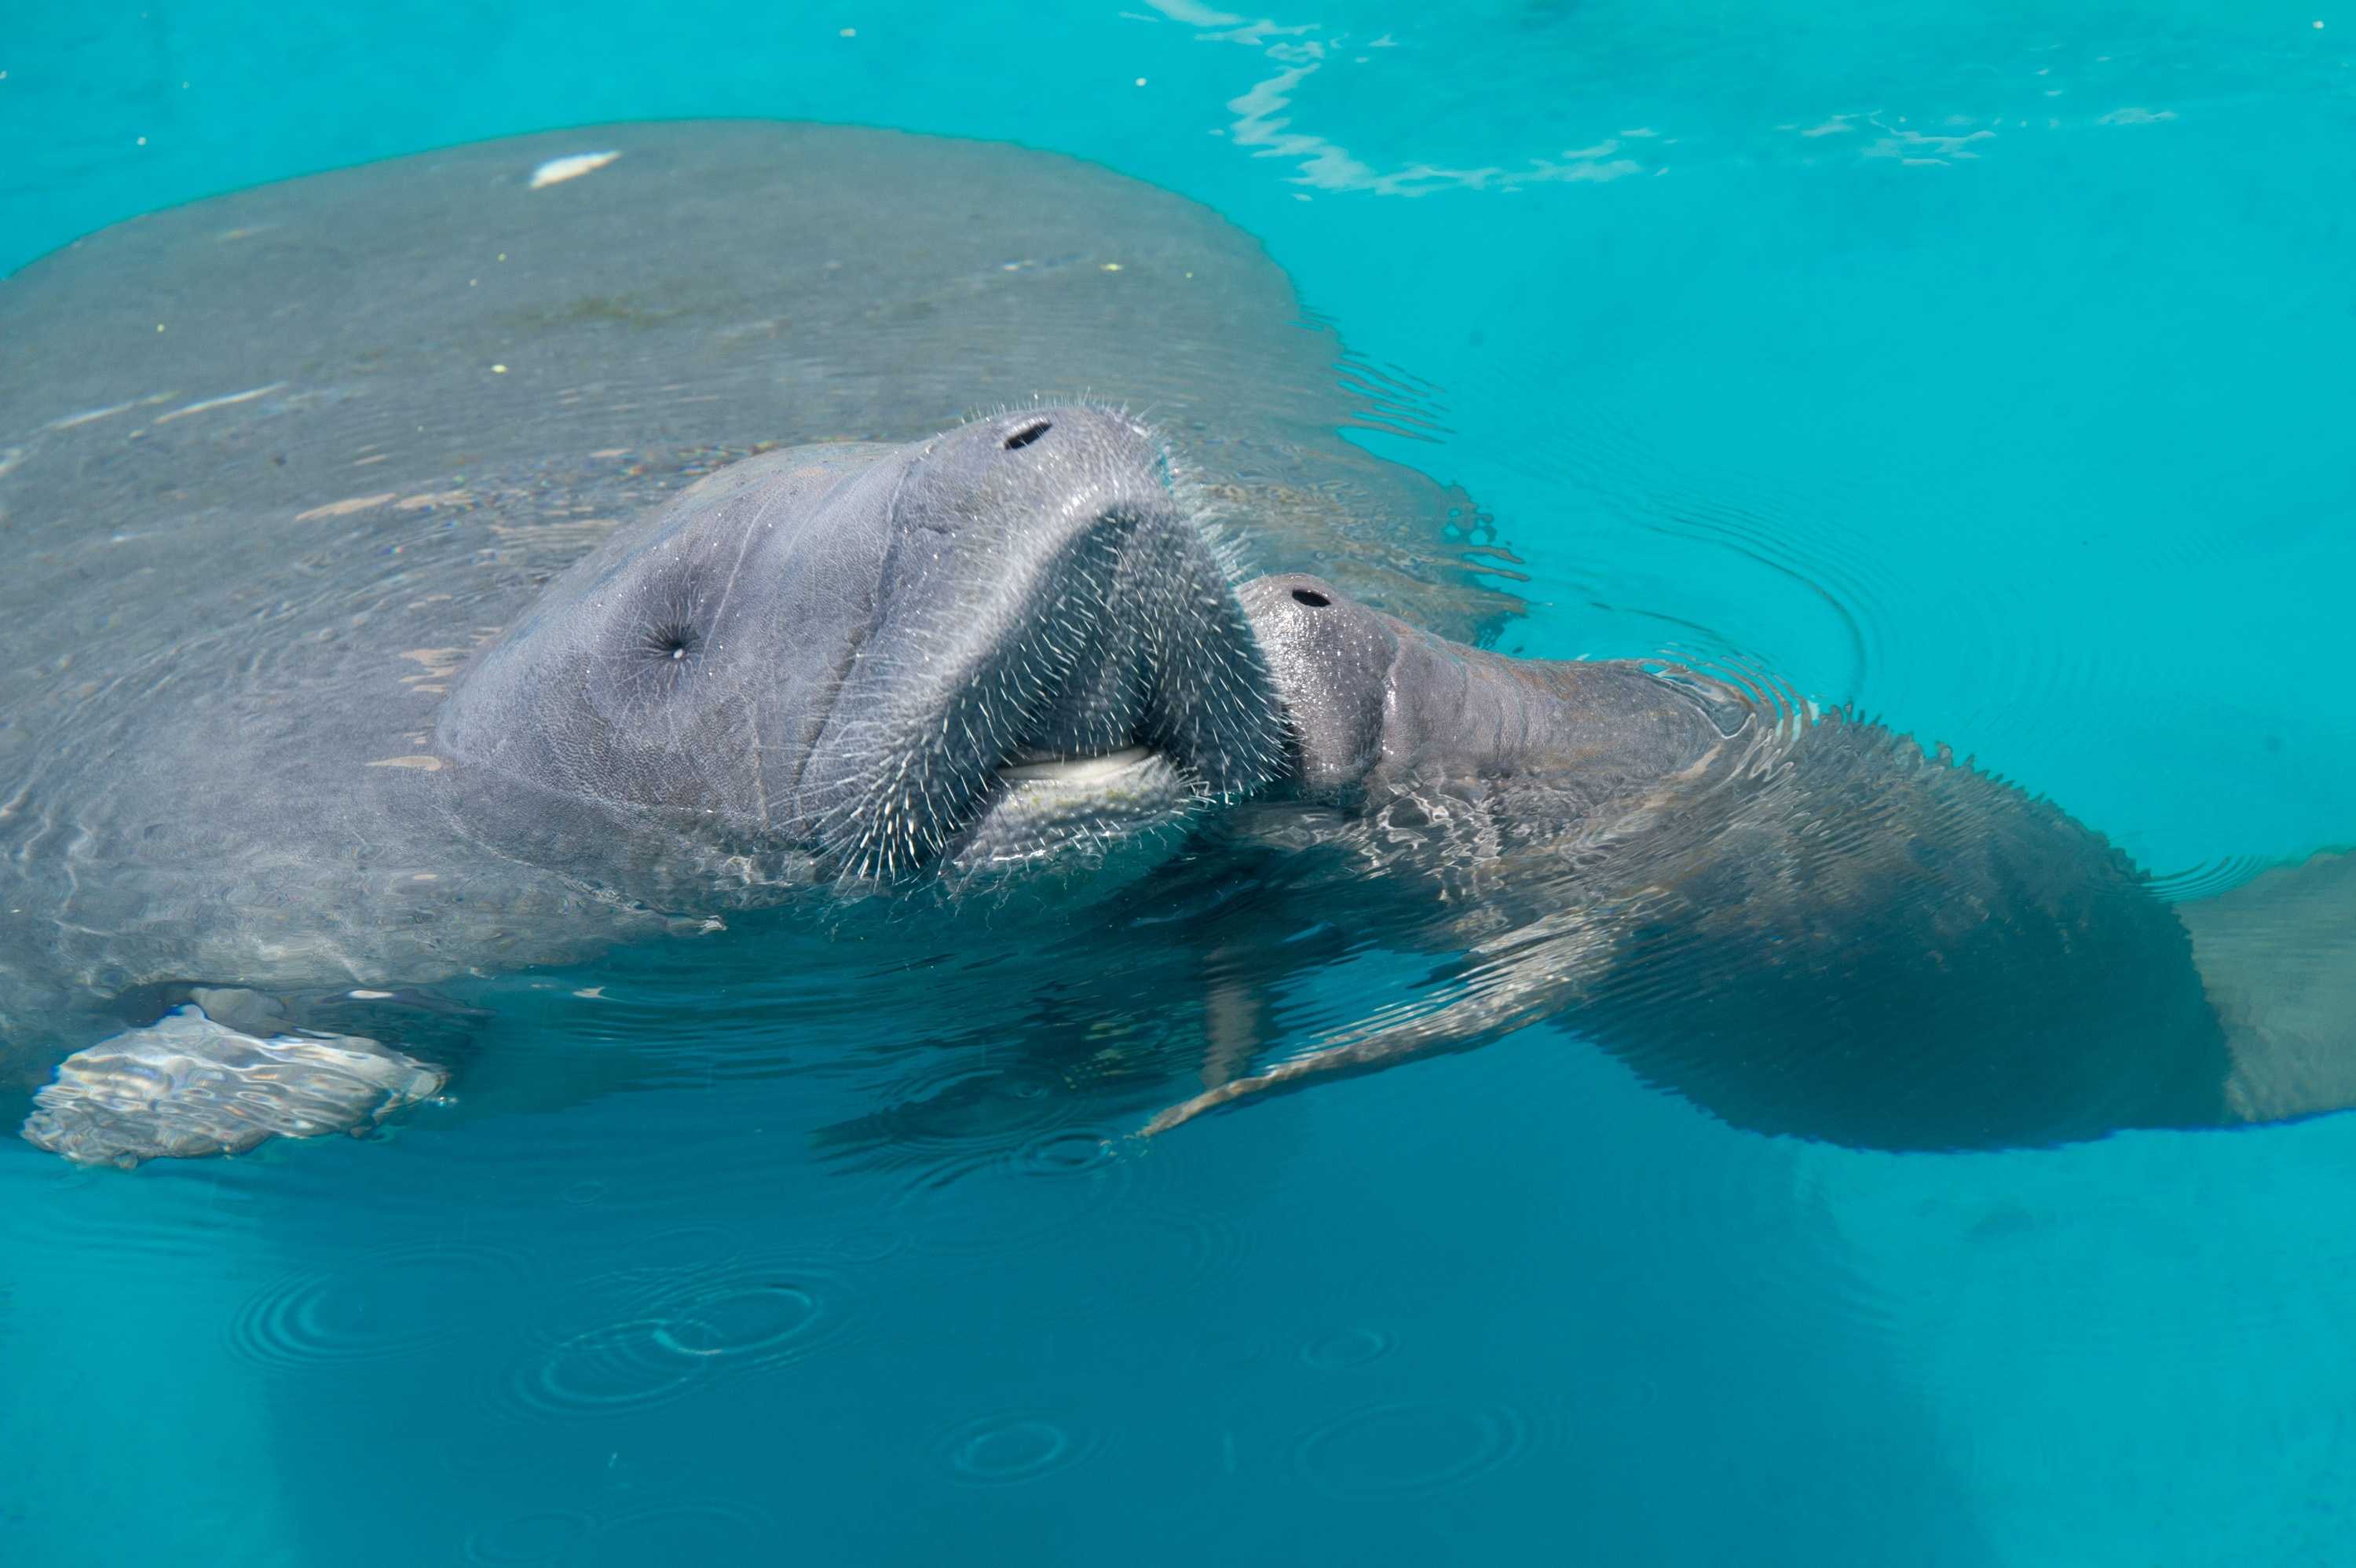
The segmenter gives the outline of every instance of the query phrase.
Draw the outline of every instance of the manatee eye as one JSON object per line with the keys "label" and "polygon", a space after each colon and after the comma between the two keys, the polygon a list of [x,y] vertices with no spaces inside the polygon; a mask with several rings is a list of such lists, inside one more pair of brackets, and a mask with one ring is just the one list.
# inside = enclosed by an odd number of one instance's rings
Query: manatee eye
{"label": "manatee eye", "polygon": [[1290,592],[1294,602],[1313,608],[1330,607],[1331,601],[1326,595],[1311,590],[1298,588]]}
{"label": "manatee eye", "polygon": [[1042,420],[1022,427],[1008,436],[1003,443],[1004,449],[1010,451],[1021,449],[1037,441],[1052,429],[1052,421]]}

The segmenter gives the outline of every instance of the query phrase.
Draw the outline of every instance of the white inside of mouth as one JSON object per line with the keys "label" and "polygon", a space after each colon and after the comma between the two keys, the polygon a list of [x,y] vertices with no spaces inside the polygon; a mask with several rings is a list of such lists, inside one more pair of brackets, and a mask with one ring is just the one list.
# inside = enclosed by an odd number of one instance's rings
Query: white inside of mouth
{"label": "white inside of mouth", "polygon": [[999,776],[1010,782],[1049,782],[1074,784],[1088,784],[1108,782],[1149,761],[1156,754],[1149,746],[1136,745],[1094,755],[1027,763],[1001,767]]}

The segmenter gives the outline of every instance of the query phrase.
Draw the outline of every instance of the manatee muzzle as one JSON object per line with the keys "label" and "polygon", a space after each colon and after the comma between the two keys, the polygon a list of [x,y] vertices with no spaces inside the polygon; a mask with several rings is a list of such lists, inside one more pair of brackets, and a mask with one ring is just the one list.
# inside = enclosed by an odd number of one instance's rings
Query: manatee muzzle
{"label": "manatee muzzle", "polygon": [[819,807],[819,845],[842,875],[882,880],[922,869],[976,870],[1060,859],[1179,825],[1203,802],[1255,791],[1273,776],[1282,756],[1281,730],[1266,666],[1217,552],[1162,478],[1162,455],[1123,421],[1119,432],[1080,432],[1077,460],[1008,486],[989,476],[951,490],[912,473],[882,614],[852,661],[805,779]]}

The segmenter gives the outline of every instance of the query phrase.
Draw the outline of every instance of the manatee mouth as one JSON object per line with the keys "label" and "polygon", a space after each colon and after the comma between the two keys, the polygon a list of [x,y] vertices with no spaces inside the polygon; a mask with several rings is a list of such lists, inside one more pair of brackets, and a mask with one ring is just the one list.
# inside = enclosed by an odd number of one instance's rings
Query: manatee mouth
{"label": "manatee mouth", "polygon": [[872,881],[929,869],[964,874],[1093,857],[1142,837],[1162,843],[1205,802],[1257,791],[1281,759],[1282,734],[1266,663],[1223,567],[1195,525],[1158,485],[1072,523],[1045,518],[1024,524],[1009,548],[957,558],[958,579],[927,603],[892,604],[841,694],[822,774],[844,758],[820,841],[844,876]]}
{"label": "manatee mouth", "polygon": [[873,621],[853,647],[798,782],[822,862],[851,881],[1055,860],[1158,834],[1206,800],[1256,792],[1283,760],[1284,734],[1267,661],[1223,561],[1159,437],[1119,411],[1076,403],[980,420],[915,449],[894,484]]}
{"label": "manatee mouth", "polygon": [[[1082,858],[1098,859],[1119,846],[1144,837],[1168,837],[1207,802],[1257,782],[1232,778],[1215,784],[1166,723],[1149,738],[1151,682],[1133,675],[1115,682],[1116,696],[1093,691],[1076,716],[1065,713],[1052,728],[1066,731],[1059,739],[1038,734],[1003,748],[1003,755],[964,792],[958,805],[945,805],[933,828],[938,848],[926,861],[940,871],[967,877]],[[951,778],[963,771],[957,757],[942,764]]]}
{"label": "manatee mouth", "polygon": [[996,784],[979,812],[942,856],[944,869],[967,875],[1002,871],[1072,859],[1077,853],[1098,859],[1117,847],[1178,829],[1213,793],[1162,751],[1140,743],[1089,753],[1063,755],[1024,747],[995,772]]}
{"label": "manatee mouth", "polygon": [[1043,782],[1084,786],[1111,780],[1159,755],[1150,745],[1135,744],[1109,751],[1080,755],[1066,755],[1041,748],[1021,747],[997,772],[999,779],[1010,783]]}

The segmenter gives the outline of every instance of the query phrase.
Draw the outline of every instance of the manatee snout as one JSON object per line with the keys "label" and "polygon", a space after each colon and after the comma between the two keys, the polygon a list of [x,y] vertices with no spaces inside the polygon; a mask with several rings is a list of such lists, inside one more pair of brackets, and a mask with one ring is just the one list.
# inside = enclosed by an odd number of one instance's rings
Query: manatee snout
{"label": "manatee snout", "polygon": [[1329,581],[1304,573],[1264,576],[1243,585],[1239,597],[1285,715],[1290,769],[1303,794],[1313,798],[1339,796],[1356,787],[1381,759],[1386,744],[1386,725],[1394,716],[1392,680],[1401,652],[1401,624],[1353,600]]}
{"label": "manatee snout", "polygon": [[810,769],[816,789],[836,795],[820,834],[850,870],[867,876],[944,862],[966,870],[1036,862],[1176,823],[1198,799],[1246,793],[1268,780],[1278,755],[1278,727],[1264,664],[1215,549],[1173,485],[1163,447],[1147,430],[1111,410],[1066,407],[1029,410],[962,427],[918,448],[894,502],[895,539],[876,624],[847,677]]}

